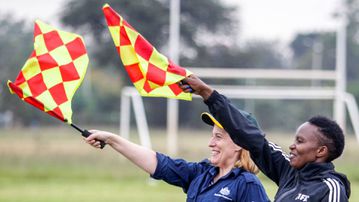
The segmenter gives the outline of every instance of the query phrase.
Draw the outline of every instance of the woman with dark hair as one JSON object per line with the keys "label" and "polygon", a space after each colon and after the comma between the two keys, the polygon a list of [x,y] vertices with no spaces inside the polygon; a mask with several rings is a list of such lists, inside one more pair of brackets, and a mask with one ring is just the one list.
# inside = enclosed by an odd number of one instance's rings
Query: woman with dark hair
{"label": "woman with dark hair", "polygon": [[270,142],[266,139],[264,134],[257,125],[255,119],[247,113],[236,108],[225,96],[220,94],[194,75],[191,75],[178,85],[186,92],[192,92],[201,96],[208,107],[211,113],[222,125],[236,144],[249,151],[252,158],[261,171],[278,185],[278,190],[274,200],[280,202],[285,201],[346,202],[350,195],[350,184],[346,176],[335,171],[332,161],[337,158],[342,154],[344,147],[344,135],[341,129],[337,123],[323,116],[317,116],[313,117],[298,127],[293,144],[289,146],[290,151],[289,155],[285,154],[278,146]]}
{"label": "woman with dark hair", "polygon": [[264,189],[258,178],[254,174],[258,172],[258,169],[250,157],[249,152],[234,143],[228,134],[214,117],[208,113],[202,113],[202,120],[206,123],[213,126],[212,135],[210,138],[208,145],[211,151],[210,158],[200,162],[188,162],[182,159],[174,159],[145,147],[133,143],[117,135],[107,132],[95,130],[89,131],[93,134],[86,138],[87,143],[97,148],[101,148],[99,140],[103,141],[143,170],[148,173],[155,179],[160,179],[165,181],[170,184],[181,187],[187,195],[187,201],[209,201],[213,202],[220,201],[255,202],[265,202],[269,201]]}

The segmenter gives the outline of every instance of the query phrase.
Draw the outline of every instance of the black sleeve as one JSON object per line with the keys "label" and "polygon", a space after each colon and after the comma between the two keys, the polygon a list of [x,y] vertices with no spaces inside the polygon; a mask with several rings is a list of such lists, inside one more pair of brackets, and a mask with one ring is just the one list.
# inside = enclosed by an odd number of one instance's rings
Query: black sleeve
{"label": "black sleeve", "polygon": [[279,185],[281,178],[286,175],[291,167],[290,167],[288,158],[277,145],[269,142],[265,139],[264,134],[259,127],[254,117],[244,111],[240,110],[233,106],[227,98],[216,91],[214,91],[210,97],[205,101],[211,113],[222,125],[229,134],[234,143],[249,151],[253,160],[262,172]]}

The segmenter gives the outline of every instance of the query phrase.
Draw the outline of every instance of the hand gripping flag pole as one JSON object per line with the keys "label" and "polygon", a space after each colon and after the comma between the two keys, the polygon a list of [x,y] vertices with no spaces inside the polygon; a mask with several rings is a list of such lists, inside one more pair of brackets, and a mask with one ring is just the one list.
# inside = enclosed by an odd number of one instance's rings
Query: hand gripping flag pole
{"label": "hand gripping flag pole", "polygon": [[192,94],[184,92],[177,84],[192,73],[189,71],[175,64],[159,52],[140,34],[129,24],[114,10],[107,4],[104,4],[103,10],[111,36],[122,61],[123,65],[135,87],[142,96],[162,97],[179,99],[190,100],[192,99]]}
{"label": "hand gripping flag pole", "polygon": [[[60,120],[69,124],[81,133],[83,137],[87,137],[91,134],[88,130],[83,130],[72,123],[72,116],[71,101],[74,94],[80,85],[85,75],[89,61],[85,46],[81,36],[71,33],[62,31],[57,29],[38,20],[36,20],[34,30],[34,50],[24,65],[14,82],[8,81],[8,86],[11,93],[15,93],[24,101]],[[101,149],[106,145],[101,140]]]}

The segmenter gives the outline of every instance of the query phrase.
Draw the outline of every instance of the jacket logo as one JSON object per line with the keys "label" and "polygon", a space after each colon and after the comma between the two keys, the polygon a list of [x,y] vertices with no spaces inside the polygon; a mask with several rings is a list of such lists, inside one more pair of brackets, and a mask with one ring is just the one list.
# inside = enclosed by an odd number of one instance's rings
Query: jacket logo
{"label": "jacket logo", "polygon": [[311,196],[299,193],[295,199],[296,200],[301,200],[299,201],[307,202],[307,201],[310,197]]}
{"label": "jacket logo", "polygon": [[230,201],[231,201],[233,200],[229,197],[228,196],[230,193],[230,189],[229,191],[228,187],[223,187],[225,188],[220,188],[222,189],[218,192],[220,193],[215,193],[214,196],[220,197]]}
{"label": "jacket logo", "polygon": [[222,188],[220,191],[220,194],[225,195],[225,196],[230,194],[230,189],[229,191],[228,187],[224,187],[226,188]]}

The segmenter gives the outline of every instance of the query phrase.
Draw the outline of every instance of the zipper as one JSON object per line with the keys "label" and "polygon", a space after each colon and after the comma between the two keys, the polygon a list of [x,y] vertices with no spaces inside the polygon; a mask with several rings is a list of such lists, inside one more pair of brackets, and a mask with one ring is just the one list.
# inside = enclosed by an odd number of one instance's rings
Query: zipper
{"label": "zipper", "polygon": [[279,202],[285,197],[292,193],[298,188],[299,184],[299,180],[296,180],[297,182],[294,188],[289,190],[285,192],[277,199],[274,200],[277,202]]}

